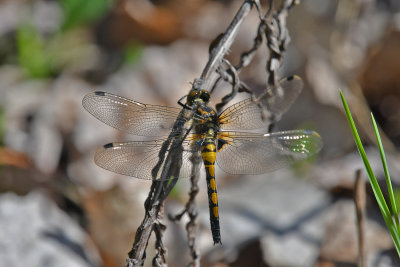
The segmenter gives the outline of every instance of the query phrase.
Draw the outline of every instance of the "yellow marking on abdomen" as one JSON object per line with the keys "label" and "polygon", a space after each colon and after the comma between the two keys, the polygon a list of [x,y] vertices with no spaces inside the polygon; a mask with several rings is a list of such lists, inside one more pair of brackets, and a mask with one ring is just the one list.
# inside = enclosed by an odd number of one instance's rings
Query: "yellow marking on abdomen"
{"label": "yellow marking on abdomen", "polygon": [[212,209],[214,217],[217,218],[219,217],[218,211],[218,207],[213,207],[213,209]]}
{"label": "yellow marking on abdomen", "polygon": [[208,151],[210,152],[214,152],[216,149],[215,145],[213,144],[208,144],[205,146]]}
{"label": "yellow marking on abdomen", "polygon": [[202,152],[201,155],[202,155],[202,159],[211,163],[214,163],[216,158],[216,152]]}
{"label": "yellow marking on abdomen", "polygon": [[218,201],[217,203],[217,194],[216,193],[212,193],[211,195],[211,199],[214,204],[217,205]]}
{"label": "yellow marking on abdomen", "polygon": [[210,178],[209,185],[210,183],[210,187],[214,192],[216,189],[216,183],[214,178],[212,178],[211,180]]}
{"label": "yellow marking on abdomen", "polygon": [[[215,166],[213,165],[205,165],[205,167],[206,167],[208,171],[210,176],[214,177],[215,175]],[[215,181],[216,180],[212,179],[214,182],[214,189],[212,190],[215,190]]]}

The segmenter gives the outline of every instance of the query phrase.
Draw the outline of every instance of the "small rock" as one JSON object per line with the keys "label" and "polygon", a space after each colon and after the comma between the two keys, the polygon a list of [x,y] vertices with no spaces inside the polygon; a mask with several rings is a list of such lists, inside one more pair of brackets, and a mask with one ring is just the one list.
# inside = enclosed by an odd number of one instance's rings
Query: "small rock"
{"label": "small rock", "polygon": [[100,260],[96,249],[86,234],[79,226],[38,191],[35,191],[25,196],[21,197],[12,193],[8,193],[0,195],[0,228],[2,228],[0,242],[0,261],[3,266],[13,266],[17,267],[21,266],[40,267],[48,266],[55,267],[61,266],[86,267],[100,266]]}

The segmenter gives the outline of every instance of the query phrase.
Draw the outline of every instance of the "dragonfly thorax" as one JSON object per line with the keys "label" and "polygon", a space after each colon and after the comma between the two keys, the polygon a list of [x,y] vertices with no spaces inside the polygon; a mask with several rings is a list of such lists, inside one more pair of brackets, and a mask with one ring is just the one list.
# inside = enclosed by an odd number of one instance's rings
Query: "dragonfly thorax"
{"label": "dragonfly thorax", "polygon": [[196,133],[201,134],[203,134],[209,138],[215,138],[219,130],[218,122],[218,118],[217,114],[215,110],[205,105],[202,105],[197,107],[195,114],[195,129]]}

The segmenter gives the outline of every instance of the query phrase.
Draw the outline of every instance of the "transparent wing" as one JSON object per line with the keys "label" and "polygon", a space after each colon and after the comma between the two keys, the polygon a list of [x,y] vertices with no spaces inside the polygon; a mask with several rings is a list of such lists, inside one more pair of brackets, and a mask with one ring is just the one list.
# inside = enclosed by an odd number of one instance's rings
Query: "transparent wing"
{"label": "transparent wing", "polygon": [[[153,141],[140,141],[117,143],[110,143],[98,149],[95,154],[94,160],[97,165],[107,170],[120,174],[148,180],[153,180],[152,172],[153,168],[159,163],[159,152],[165,140],[155,140]],[[191,157],[194,153],[199,152],[199,148],[193,141],[185,140],[182,145],[183,149],[182,156],[182,163],[179,178],[189,178],[192,170],[192,162]],[[162,164],[155,178],[156,180],[160,178],[161,172],[164,166]],[[175,148],[169,148],[168,151]],[[173,160],[179,160],[178,158]]]}
{"label": "transparent wing", "polygon": [[166,131],[171,130],[180,111],[179,108],[168,107],[155,105],[144,104],[119,96],[104,92],[97,91],[89,93],[83,98],[82,103],[83,107],[96,118],[108,125],[131,134],[142,136],[160,136],[165,135]]}
{"label": "transparent wing", "polygon": [[257,100],[258,104],[254,102],[251,98],[241,101],[229,107],[221,113],[219,117],[220,127],[221,130],[232,130],[237,129],[250,130],[268,127],[271,122],[279,120],[282,114],[286,112],[301,92],[303,85],[301,78],[297,76],[291,76],[281,80],[278,87],[271,88],[262,96]]}
{"label": "transparent wing", "polygon": [[268,124],[272,122],[263,120],[262,113],[262,109],[250,98],[239,102],[227,108],[219,117],[220,129],[223,130],[242,129],[249,130],[262,128],[268,126]]}
{"label": "transparent wing", "polygon": [[219,149],[216,160],[218,165],[227,173],[236,174],[260,174],[275,170],[289,165],[297,161],[305,159],[319,152],[322,147],[322,140],[318,133],[306,130],[294,130],[292,131],[287,131],[264,134],[233,132],[223,132],[219,134]]}

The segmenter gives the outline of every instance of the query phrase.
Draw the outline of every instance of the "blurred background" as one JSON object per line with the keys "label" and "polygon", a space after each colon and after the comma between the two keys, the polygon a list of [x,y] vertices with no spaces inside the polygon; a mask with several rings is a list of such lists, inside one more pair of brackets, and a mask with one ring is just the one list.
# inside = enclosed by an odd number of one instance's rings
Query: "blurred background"
{"label": "blurred background", "polygon": [[[117,140],[137,140],[99,122],[81,107],[83,95],[94,90],[103,90],[145,103],[177,106],[177,100],[187,93],[194,79],[199,77],[208,59],[208,48],[213,39],[226,29],[242,1],[205,0],[189,1],[165,0],[0,0],[0,266],[122,266],[144,214],[143,204],[152,182],[118,175],[99,168],[93,162],[94,149],[102,145]],[[292,40],[284,58],[281,77],[296,74],[302,77],[305,85],[299,98],[273,130],[305,128],[317,131],[324,139],[324,147],[317,157],[288,169],[257,176],[231,176],[217,169],[223,247],[213,246],[210,232],[205,178],[203,172],[198,196],[199,214],[198,242],[202,266],[357,266],[358,255],[357,232],[353,198],[355,173],[362,165],[343,112],[339,95],[340,88],[348,101],[380,182],[384,183],[370,117],[371,110],[378,121],[388,158],[389,167],[395,188],[400,186],[400,161],[398,149],[400,142],[400,2],[396,0],[323,1],[305,0],[289,12],[288,27]],[[398,258],[370,189],[367,183],[367,211],[365,223],[365,250],[369,266],[400,266]],[[179,224],[166,221],[165,241],[170,266],[186,266],[189,260],[184,218]],[[240,54],[252,46],[258,23],[257,11],[253,10],[241,29],[228,57],[234,63],[238,62]],[[250,66],[242,72],[241,78],[255,90],[265,87],[267,51],[263,46]],[[181,180],[167,200],[166,213],[180,212],[188,198],[189,181]],[[212,97],[215,105],[228,90],[221,87]],[[147,266],[151,265],[154,243],[152,237],[147,252]]]}

